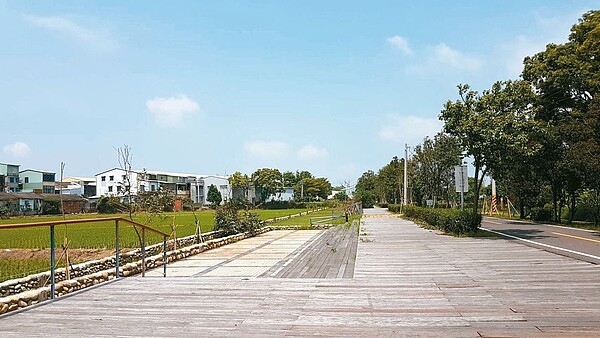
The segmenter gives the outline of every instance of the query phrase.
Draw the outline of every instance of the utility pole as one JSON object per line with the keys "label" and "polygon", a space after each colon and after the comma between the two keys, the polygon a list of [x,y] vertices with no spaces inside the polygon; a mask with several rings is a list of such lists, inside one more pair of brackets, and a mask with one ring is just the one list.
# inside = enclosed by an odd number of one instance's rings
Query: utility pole
{"label": "utility pole", "polygon": [[404,181],[403,200],[403,205],[407,205],[408,203],[408,195],[407,197],[408,189],[408,178],[407,174],[408,154],[408,146],[405,142],[405,149],[404,168]]}

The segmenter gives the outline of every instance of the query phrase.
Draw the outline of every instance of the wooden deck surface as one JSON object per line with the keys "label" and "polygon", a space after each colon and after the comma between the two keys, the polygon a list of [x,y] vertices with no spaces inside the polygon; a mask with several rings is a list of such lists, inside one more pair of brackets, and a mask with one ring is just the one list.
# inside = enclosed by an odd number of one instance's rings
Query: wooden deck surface
{"label": "wooden deck surface", "polygon": [[[286,271],[304,271],[297,263],[307,260],[313,262],[305,266],[323,266],[323,262],[305,253],[320,250],[309,242],[298,246],[281,259],[290,263],[274,275],[262,272],[263,277],[233,277],[211,276],[125,278],[48,304],[0,318],[0,337],[65,336],[109,336],[168,337],[181,336],[294,337],[317,336],[372,337],[378,336],[488,337],[600,337],[600,266],[560,256],[503,239],[480,238],[476,239],[442,236],[395,217],[373,215],[364,219],[359,232],[353,277],[335,274],[335,278],[282,278]],[[313,242],[325,239],[323,233],[312,237]],[[381,210],[367,210],[375,214]]]}

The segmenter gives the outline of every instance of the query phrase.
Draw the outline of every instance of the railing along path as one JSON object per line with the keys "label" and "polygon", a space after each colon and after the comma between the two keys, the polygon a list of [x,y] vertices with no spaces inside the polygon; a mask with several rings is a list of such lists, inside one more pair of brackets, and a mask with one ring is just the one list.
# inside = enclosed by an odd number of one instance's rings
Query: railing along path
{"label": "railing along path", "polygon": [[0,224],[0,230],[5,229],[25,228],[34,227],[49,227],[50,233],[50,247],[51,255],[50,259],[51,283],[51,298],[55,298],[55,278],[56,258],[55,251],[56,247],[55,240],[55,226],[59,225],[85,223],[115,221],[115,278],[119,278],[120,259],[119,246],[119,221],[141,229],[140,242],[142,258],[142,276],[145,276],[145,231],[147,230],[163,237],[163,276],[166,277],[167,259],[167,239],[170,235],[164,232],[136,222],[120,217],[110,217],[108,218],[81,219],[73,220],[63,220],[13,224]]}

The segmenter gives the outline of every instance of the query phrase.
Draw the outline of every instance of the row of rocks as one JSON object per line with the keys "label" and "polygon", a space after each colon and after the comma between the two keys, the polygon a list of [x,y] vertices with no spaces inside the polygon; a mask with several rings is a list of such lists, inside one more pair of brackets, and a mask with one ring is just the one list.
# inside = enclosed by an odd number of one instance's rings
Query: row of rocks
{"label": "row of rocks", "polygon": [[[50,271],[46,271],[17,279],[8,280],[4,282],[0,283],[0,297],[4,297],[21,293],[22,292],[33,290],[46,286],[50,283]],[[72,265],[70,271],[69,270],[71,279],[86,276],[115,267],[116,258],[114,256],[96,260],[88,261],[80,264]],[[189,246],[198,242],[198,238],[194,235],[172,240],[167,243],[168,248],[181,247]],[[137,249],[120,254],[120,264],[133,262],[141,259],[142,255],[141,249]],[[150,256],[162,254],[163,248],[163,244],[160,243],[146,247],[146,256]],[[65,268],[60,268],[55,270],[55,279],[56,283],[66,280],[67,274]],[[203,241],[213,240],[217,234],[213,231],[202,235]]]}

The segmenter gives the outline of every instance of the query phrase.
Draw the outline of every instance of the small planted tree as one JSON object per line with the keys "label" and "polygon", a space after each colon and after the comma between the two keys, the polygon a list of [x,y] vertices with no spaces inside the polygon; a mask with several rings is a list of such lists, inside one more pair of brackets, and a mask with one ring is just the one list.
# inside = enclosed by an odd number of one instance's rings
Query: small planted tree
{"label": "small planted tree", "polygon": [[207,195],[207,201],[211,203],[214,207],[219,206],[222,201],[222,196],[221,194],[215,185],[211,184],[209,187]]}
{"label": "small planted tree", "polygon": [[215,223],[214,230],[219,231],[222,236],[227,236],[244,232],[253,232],[257,230],[261,227],[262,223],[259,218],[258,214],[249,212],[244,210],[240,212],[239,208],[239,204],[228,202],[227,204],[217,210],[215,214]]}

